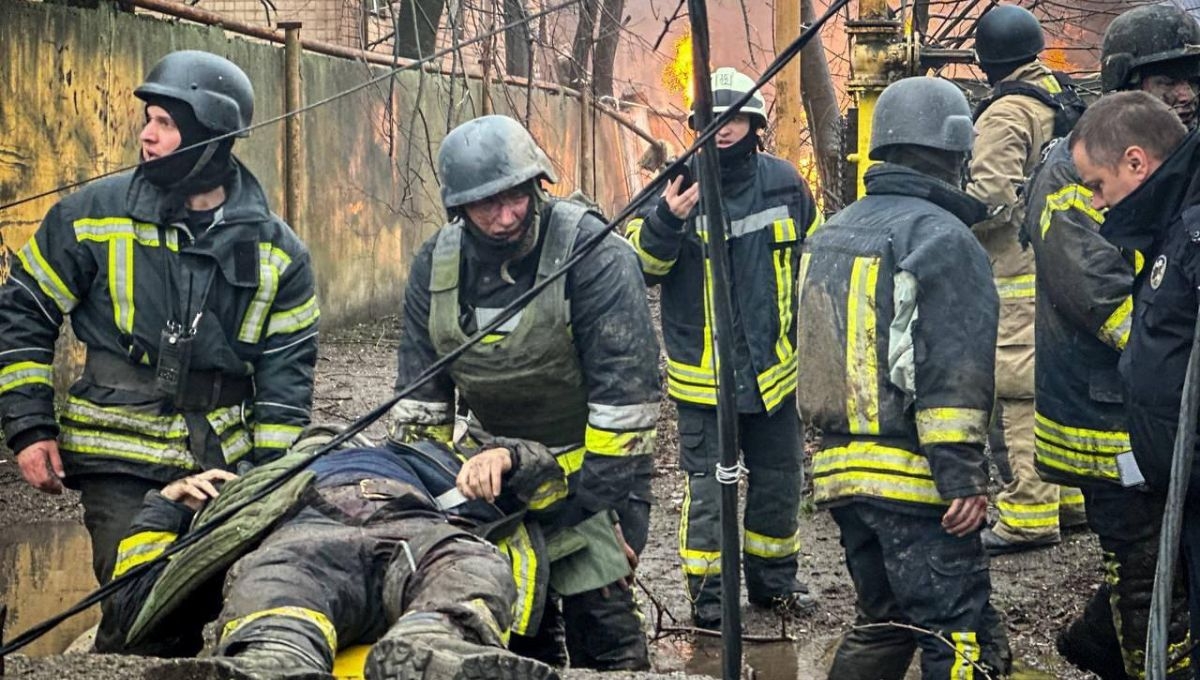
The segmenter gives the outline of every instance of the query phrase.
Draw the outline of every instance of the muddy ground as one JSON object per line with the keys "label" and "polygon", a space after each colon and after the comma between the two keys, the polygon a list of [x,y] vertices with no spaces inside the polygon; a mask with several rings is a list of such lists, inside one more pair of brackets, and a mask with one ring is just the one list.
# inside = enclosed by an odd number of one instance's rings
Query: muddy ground
{"label": "muddy ground", "polygon": [[[1069,534],[1061,545],[1025,554],[996,558],[992,563],[995,605],[1006,615],[1017,666],[1014,677],[1074,679],[1092,677],[1071,667],[1054,652],[1054,634],[1076,615],[1101,578],[1096,538],[1086,533]],[[802,576],[823,595],[820,609],[807,619],[791,620],[743,605],[746,633],[762,640],[786,640],[745,643],[746,663],[758,680],[822,678],[833,648],[853,619],[853,589],[838,542],[836,527],[826,512],[808,510],[802,518]],[[655,671],[666,674],[653,677],[720,676],[719,640],[686,630],[689,620],[676,553],[676,531],[682,499],[682,479],[674,463],[677,442],[671,405],[665,401],[659,429],[655,486],[657,502],[652,522],[651,539],[642,557],[638,578],[652,644]],[[377,325],[352,328],[323,336],[318,370],[314,420],[346,423],[388,398],[392,387],[395,319],[385,319]],[[75,496],[46,496],[26,488],[11,462],[0,463],[0,528],[33,522],[80,522],[80,513]],[[28,658],[18,656],[8,658],[6,677],[54,680],[69,678],[136,678],[148,664],[145,660],[74,655]],[[640,674],[595,674],[572,672],[568,678],[618,678],[651,677]],[[373,425],[367,433],[377,438],[383,434],[382,424]],[[6,639],[21,631],[7,630]]]}

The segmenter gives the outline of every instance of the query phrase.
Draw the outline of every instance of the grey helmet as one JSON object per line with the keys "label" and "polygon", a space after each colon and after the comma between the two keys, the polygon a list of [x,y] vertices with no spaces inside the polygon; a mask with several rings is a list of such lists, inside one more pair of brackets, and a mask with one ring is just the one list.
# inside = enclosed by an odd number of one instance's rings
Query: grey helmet
{"label": "grey helmet", "polygon": [[879,97],[874,110],[869,158],[881,161],[880,150],[893,145],[913,145],[959,153],[967,153],[973,148],[974,132],[970,107],[963,93],[949,81],[934,77],[921,76],[902,79],[888,86]]}
{"label": "grey helmet", "polygon": [[1045,47],[1043,30],[1038,19],[1029,11],[1017,5],[1001,4],[987,11],[978,21],[975,32],[975,51],[980,64],[985,66],[1023,63],[1036,57]]}
{"label": "grey helmet", "polygon": [[237,136],[246,137],[253,117],[254,93],[250,80],[238,66],[223,57],[204,51],[184,50],[170,53],[154,65],[144,81],[133,93],[141,99],[163,97],[182,101],[190,106],[198,122],[218,135],[241,130]]}
{"label": "grey helmet", "polygon": [[1107,92],[1138,87],[1140,78],[1137,71],[1147,65],[1178,60],[1192,60],[1200,67],[1200,24],[1188,13],[1170,5],[1145,5],[1126,11],[1112,20],[1104,34],[1101,55],[1101,73],[1102,89]]}
{"label": "grey helmet", "polygon": [[443,204],[449,210],[486,198],[543,177],[551,183],[557,182],[557,177],[548,158],[527,130],[517,121],[504,115],[487,115],[468,121],[451,130],[443,140],[438,152],[438,166]]}

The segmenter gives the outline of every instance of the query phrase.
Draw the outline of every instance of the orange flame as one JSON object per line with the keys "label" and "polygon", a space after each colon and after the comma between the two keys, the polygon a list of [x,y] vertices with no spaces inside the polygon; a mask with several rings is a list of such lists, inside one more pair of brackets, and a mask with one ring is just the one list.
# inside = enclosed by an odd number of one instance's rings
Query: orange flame
{"label": "orange flame", "polygon": [[669,91],[681,94],[684,100],[685,108],[690,109],[693,103],[695,94],[694,75],[692,56],[692,38],[690,32],[677,39],[674,46],[675,50],[673,61],[665,66],[662,75],[662,82]]}
{"label": "orange flame", "polygon": [[1066,50],[1055,47],[1048,49],[1042,54],[1041,59],[1050,69],[1058,71],[1070,72],[1078,70],[1076,65],[1067,57]]}

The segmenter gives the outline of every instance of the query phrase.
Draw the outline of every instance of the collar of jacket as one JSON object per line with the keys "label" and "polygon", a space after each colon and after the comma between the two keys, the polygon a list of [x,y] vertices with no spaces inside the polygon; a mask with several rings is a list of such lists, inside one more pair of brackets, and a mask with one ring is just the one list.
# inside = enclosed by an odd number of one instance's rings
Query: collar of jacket
{"label": "collar of jacket", "polygon": [[1159,239],[1185,208],[1200,202],[1200,181],[1195,180],[1200,168],[1200,140],[1194,130],[1186,136],[1178,147],[1148,179],[1124,199],[1109,209],[1101,229],[1101,234],[1116,245],[1145,252]]}
{"label": "collar of jacket", "polygon": [[1000,82],[1024,82],[1036,85],[1041,86],[1044,78],[1052,75],[1052,70],[1038,59],[1034,60],[1020,66],[1007,76],[1003,78]]}
{"label": "collar of jacket", "polygon": [[[271,217],[265,193],[256,178],[237,158],[232,157],[236,170],[231,181],[226,186],[226,199],[223,205],[223,224],[251,223],[269,221]],[[183,221],[186,215],[184,204],[179,198],[161,190],[147,181],[140,166],[134,173],[126,198],[126,206],[129,215],[136,220],[154,224],[171,224]]]}
{"label": "collar of jacket", "polygon": [[889,195],[910,196],[927,200],[952,213],[968,226],[986,219],[987,210],[984,204],[957,188],[941,180],[900,165],[888,163],[881,163],[872,167],[865,173],[864,180],[867,194],[872,196]]}

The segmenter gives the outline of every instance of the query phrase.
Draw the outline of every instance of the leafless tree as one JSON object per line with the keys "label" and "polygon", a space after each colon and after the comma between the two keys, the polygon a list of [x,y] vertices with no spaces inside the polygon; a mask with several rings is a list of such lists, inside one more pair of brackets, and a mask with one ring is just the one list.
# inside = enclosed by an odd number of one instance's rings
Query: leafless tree
{"label": "leafless tree", "polygon": [[[396,9],[398,18],[398,31],[395,37],[396,43],[396,52],[399,56],[407,58],[419,58],[423,55],[431,54],[435,49],[437,33],[446,4],[446,0],[400,0]],[[411,17],[416,17],[415,22]]]}
{"label": "leafless tree", "polygon": [[[505,61],[506,74],[528,78],[532,76],[532,50],[533,40],[529,25],[523,22],[518,26],[506,30],[504,39]],[[525,19],[529,14],[524,0],[503,0],[504,14],[504,20],[507,25]]]}

